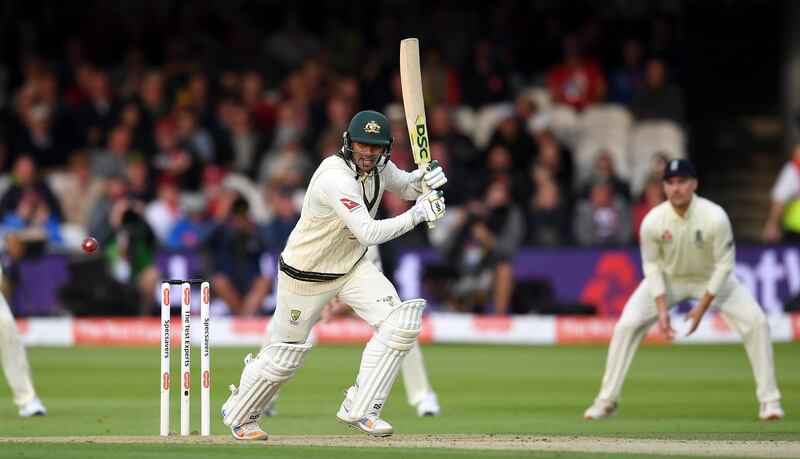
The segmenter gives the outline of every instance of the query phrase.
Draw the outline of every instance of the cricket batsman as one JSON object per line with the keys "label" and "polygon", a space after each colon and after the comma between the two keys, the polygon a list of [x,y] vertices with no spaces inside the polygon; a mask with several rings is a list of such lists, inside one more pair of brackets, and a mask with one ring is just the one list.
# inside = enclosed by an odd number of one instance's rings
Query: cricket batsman
{"label": "cricket batsman", "polygon": [[[25,348],[20,338],[12,313],[4,295],[0,294],[0,359],[4,373],[12,391],[14,402],[19,407],[18,414],[22,417],[40,416],[45,414],[46,410],[37,396],[33,386],[31,371],[27,358]],[[0,279],[3,273],[0,269]]]}
{"label": "cricket batsman", "polygon": [[[248,355],[238,388],[232,387],[232,393],[222,408],[223,422],[230,427],[234,438],[241,440],[267,440],[267,435],[257,423],[263,409],[284,382],[291,378],[304,361],[311,346],[305,341],[326,304],[335,297],[352,306],[355,312],[376,330],[364,350],[355,384],[348,388],[336,416],[339,421],[372,436],[390,436],[393,432],[393,427],[379,416],[404,358],[414,346],[421,327],[425,300],[414,299],[401,302],[393,285],[365,256],[368,245],[377,245],[406,233],[420,223],[439,220],[445,213],[444,198],[439,190],[447,181],[443,170],[434,161],[425,169],[408,173],[399,169],[390,160],[392,140],[388,119],[377,111],[361,111],[354,116],[343,136],[343,147],[338,153],[323,160],[313,175],[305,196],[300,219],[290,235],[279,261],[277,305],[273,318],[271,344],[263,348],[255,358]],[[381,220],[374,220],[384,190],[408,200],[416,200],[416,204],[400,216]],[[431,189],[426,194],[421,193],[423,181]]]}
{"label": "cricket batsman", "polygon": [[720,206],[695,194],[698,184],[695,168],[687,159],[676,159],[668,162],[663,173],[663,186],[668,200],[649,211],[643,221],[640,232],[642,264],[645,277],[628,301],[614,330],[608,353],[605,372],[599,394],[592,405],[583,413],[586,419],[606,418],[615,415],[624,379],[638,346],[652,324],[657,322],[659,331],[670,340],[676,334],[670,323],[669,307],[688,299],[699,300],[685,318],[691,323],[687,336],[695,331],[708,308],[713,307],[742,338],[755,377],[757,398],[760,403],[759,418],[763,420],[780,420],[784,417],[775,375],[770,332],[765,315],[755,300],[732,274],[735,262],[735,246],[730,222],[726,213]]}
{"label": "cricket batsman", "polygon": [[[421,349],[419,345],[415,345],[404,358],[400,371],[404,384],[409,405],[415,408],[419,417],[432,416],[440,416],[441,410],[437,396],[430,384]],[[348,305],[335,298],[322,310],[322,322],[327,322],[338,316],[344,316],[352,313],[352,308]],[[378,245],[368,247],[365,258],[374,264],[379,271],[383,272]],[[267,405],[261,414],[265,416],[276,416],[275,402],[277,395]],[[274,322],[270,321],[266,327],[262,347],[268,346],[271,342],[271,329]]]}

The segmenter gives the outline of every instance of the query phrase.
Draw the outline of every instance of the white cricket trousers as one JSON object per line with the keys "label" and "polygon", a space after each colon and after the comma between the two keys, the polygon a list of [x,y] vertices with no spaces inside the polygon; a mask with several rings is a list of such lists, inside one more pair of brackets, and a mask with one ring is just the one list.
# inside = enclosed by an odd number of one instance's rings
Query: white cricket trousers
{"label": "white cricket trousers", "polygon": [[[742,338],[755,377],[757,398],[761,403],[780,400],[780,396],[775,377],[770,331],[764,313],[750,293],[731,275],[721,288],[711,305],[722,317]],[[598,399],[618,402],[624,380],[638,346],[652,325],[657,321],[658,312],[646,278],[641,283],[629,299],[619,320],[615,326],[608,353],[605,372]],[[671,307],[687,299],[699,300],[706,292],[707,282],[689,282],[666,278],[665,282],[667,304]]]}
{"label": "white cricket trousers", "polygon": [[5,376],[11,388],[14,402],[17,406],[21,407],[32,401],[36,396],[33,385],[30,367],[27,359],[25,347],[22,343],[10,308],[4,296],[0,293],[0,358]]}

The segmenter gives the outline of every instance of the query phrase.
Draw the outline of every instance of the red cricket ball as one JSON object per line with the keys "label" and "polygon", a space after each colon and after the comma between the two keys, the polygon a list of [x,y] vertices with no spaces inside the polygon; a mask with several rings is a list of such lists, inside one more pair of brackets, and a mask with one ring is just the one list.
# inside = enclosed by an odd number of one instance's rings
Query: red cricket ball
{"label": "red cricket ball", "polygon": [[96,251],[98,247],[98,243],[96,239],[92,237],[86,237],[83,241],[81,246],[83,250],[87,253],[91,253]]}

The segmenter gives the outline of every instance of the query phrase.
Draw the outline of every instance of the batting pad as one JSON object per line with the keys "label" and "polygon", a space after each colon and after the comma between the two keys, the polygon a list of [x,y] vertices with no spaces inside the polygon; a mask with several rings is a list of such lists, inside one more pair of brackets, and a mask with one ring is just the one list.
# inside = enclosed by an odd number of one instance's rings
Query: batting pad
{"label": "batting pad", "polygon": [[225,425],[236,426],[257,420],[262,410],[273,397],[283,383],[290,378],[303,363],[311,346],[307,344],[274,344],[266,347],[253,359],[246,363],[241,378],[235,401],[224,419]]}
{"label": "batting pad", "polygon": [[383,323],[367,344],[363,353],[357,384],[358,388],[349,413],[352,419],[361,419],[371,412],[375,412],[379,414],[395,380],[404,357],[414,346],[422,325],[422,315],[427,301],[420,299],[414,299],[402,303],[390,313]]}

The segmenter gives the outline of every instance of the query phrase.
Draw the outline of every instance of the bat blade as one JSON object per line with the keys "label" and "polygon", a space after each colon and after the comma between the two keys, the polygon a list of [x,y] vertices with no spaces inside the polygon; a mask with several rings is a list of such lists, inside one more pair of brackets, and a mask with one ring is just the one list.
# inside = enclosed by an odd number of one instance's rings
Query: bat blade
{"label": "bat blade", "polygon": [[[415,38],[409,38],[401,41],[400,46],[400,70],[403,102],[406,121],[410,140],[413,159],[420,169],[424,169],[431,160],[430,148],[424,104],[424,98],[422,88],[419,48],[419,41]],[[428,188],[423,180],[422,187],[423,193],[427,192]],[[428,228],[435,228],[435,222],[428,222]]]}

